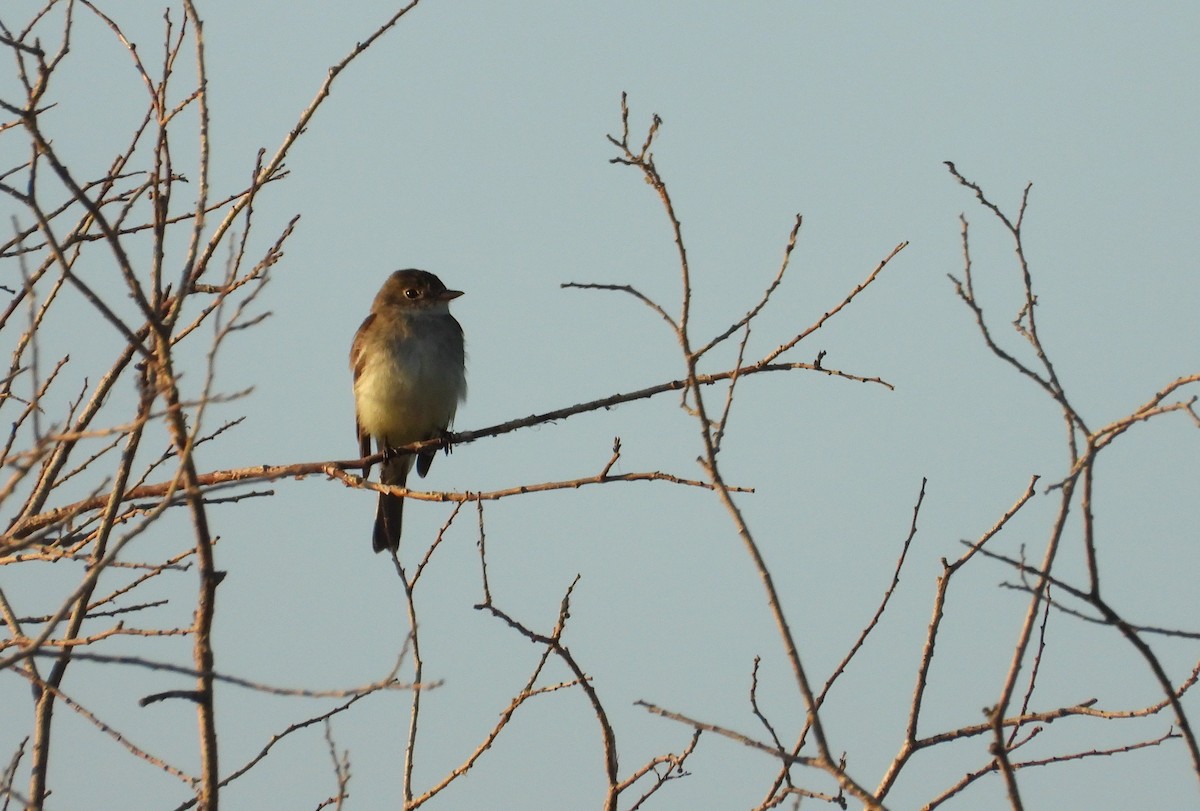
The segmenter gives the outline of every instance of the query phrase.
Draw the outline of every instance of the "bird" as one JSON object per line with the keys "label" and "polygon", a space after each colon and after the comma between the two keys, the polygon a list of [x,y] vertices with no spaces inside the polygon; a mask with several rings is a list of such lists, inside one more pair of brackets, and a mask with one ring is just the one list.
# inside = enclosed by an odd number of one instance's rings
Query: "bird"
{"label": "bird", "polygon": [[[350,354],[359,449],[363,457],[370,455],[372,438],[385,455],[380,474],[381,484],[404,487],[414,463],[413,454],[391,454],[392,450],[406,444],[445,436],[466,393],[465,346],[461,325],[449,312],[448,304],[464,293],[449,289],[436,275],[416,268],[392,272],[376,295],[368,315],[355,334]],[[399,496],[380,493],[372,539],[373,551],[399,550],[404,499]],[[418,475],[425,477],[436,453],[430,449],[415,456]],[[370,464],[363,466],[363,478],[369,478]]]}

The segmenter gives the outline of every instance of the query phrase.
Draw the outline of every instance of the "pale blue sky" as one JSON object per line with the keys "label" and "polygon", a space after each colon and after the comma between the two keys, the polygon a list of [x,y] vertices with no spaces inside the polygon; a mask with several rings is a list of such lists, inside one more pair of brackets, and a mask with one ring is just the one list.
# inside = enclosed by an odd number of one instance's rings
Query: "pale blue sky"
{"label": "pale blue sky", "polygon": [[[288,162],[292,174],[256,205],[259,251],[295,213],[303,216],[260,304],[273,318],[231,342],[218,366],[221,387],[256,391],[208,417],[249,416],[243,426],[200,453],[204,465],[226,467],[352,457],[355,449],[347,357],[350,338],[389,270],[422,266],[467,294],[453,305],[468,337],[470,394],[456,427],[472,429],[681,376],[682,364],[662,322],[627,296],[559,288],[564,281],[630,283],[676,312],[680,275],[660,202],[633,169],[609,165],[624,90],[638,139],[654,112],[665,122],[653,153],[674,197],[692,262],[696,334],[707,335],[742,315],[775,273],[795,213],[806,217],[790,274],[750,339],[751,356],[781,344],[843,298],[902,239],[911,243],[872,289],[789,356],[888,380],[896,391],[798,372],[743,381],[723,457],[726,478],[759,491],[738,500],[772,568],[813,680],[821,684],[872,612],[889,580],[923,475],[929,482],[918,535],[892,608],[827,705],[826,731],[858,780],[873,787],[899,745],[941,559],[990,527],[1037,473],[1049,484],[1066,473],[1062,421],[1052,403],[987,352],[946,274],[961,274],[960,211],[972,222],[977,289],[1007,347],[1024,350],[1009,328],[1021,298],[1005,234],[941,163],[951,159],[1011,214],[1032,180],[1025,246],[1036,278],[1041,333],[1074,402],[1095,428],[1129,412],[1173,378],[1200,370],[1200,278],[1197,267],[1200,6],[1190,3],[986,3],[424,2],[343,74]],[[712,495],[661,484],[625,484],[506,500],[485,507],[493,593],[501,607],[548,631],[565,587],[580,573],[567,641],[605,701],[621,745],[623,776],[652,755],[684,747],[690,731],[632,706],[640,698],[761,737],[747,700],[753,656],[763,656],[761,695],[784,739],[792,739],[803,714],[752,565]],[[313,478],[275,484],[276,497],[213,510],[223,582],[216,645],[221,670],[281,685],[335,688],[372,681],[387,672],[406,629],[391,564],[369,552],[374,495]],[[335,61],[392,12],[389,3],[204,2],[216,192],[244,186],[259,146],[272,153]],[[1096,507],[1107,588],[1132,621],[1191,628],[1200,611],[1197,587],[1198,433],[1179,415],[1130,431],[1100,461]],[[482,612],[473,514],[458,522],[424,577],[423,642],[428,676],[446,683],[427,697],[416,779],[424,788],[466,757],[523,681],[538,651]],[[698,431],[670,395],[459,448],[422,483],[432,489],[483,490],[597,473],[620,435],[625,451],[617,470],[697,475]],[[469,776],[432,808],[597,808],[604,783],[595,721],[577,690],[534,700]],[[1002,567],[979,560],[955,581],[922,732],[977,722],[998,692],[1025,606]],[[83,11],[51,130],[60,149],[104,167],[144,104],[136,75],[112,36]],[[1181,744],[1021,775],[1032,808],[1187,807],[1199,793]],[[1114,633],[1055,616],[1039,708],[1096,697],[1106,709],[1131,709],[1157,700],[1149,674]],[[62,769],[53,808],[170,808],[184,796],[177,783],[121,753],[63,712],[58,759],[80,763],[77,783]],[[372,696],[333,724],[353,766],[351,809],[387,808],[398,790],[407,695]],[[711,735],[651,809],[748,808],[760,802],[775,768],[768,758]],[[226,796],[228,808],[312,808],[333,789],[324,742],[318,732],[294,737]],[[80,671],[67,688],[126,713],[130,736],[191,766],[195,713],[180,703],[136,709],[135,699],[176,681],[132,671],[127,685]],[[223,689],[223,764],[238,765],[272,734],[327,705]],[[983,739],[917,756],[894,792],[891,808],[915,808],[987,758]],[[1165,732],[1169,717],[1133,727],[1057,722],[1022,757],[1116,745]],[[1040,495],[997,548],[1040,559],[1054,503]],[[147,55],[163,30],[153,3],[106,6]],[[422,547],[450,513],[443,505],[409,504],[403,553]],[[986,777],[950,807],[1005,808],[1001,781]],[[1196,644],[1154,640],[1176,681],[1195,665]],[[1061,572],[1079,574],[1078,529],[1070,530]],[[3,718],[25,699],[23,681],[7,679]],[[178,579],[171,595],[185,622],[192,580]],[[185,643],[164,641],[158,655],[190,661]],[[195,153],[183,132],[176,153]]]}

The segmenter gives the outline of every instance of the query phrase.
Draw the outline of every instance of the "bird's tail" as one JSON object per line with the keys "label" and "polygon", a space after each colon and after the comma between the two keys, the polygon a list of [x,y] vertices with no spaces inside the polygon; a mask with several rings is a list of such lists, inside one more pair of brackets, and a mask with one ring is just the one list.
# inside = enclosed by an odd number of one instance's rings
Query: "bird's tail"
{"label": "bird's tail", "polygon": [[[400,542],[404,501],[403,497],[381,493],[379,497],[376,518],[373,533],[373,548],[376,553],[386,550],[397,550]],[[403,487],[412,464],[412,456],[406,456],[384,463],[381,475],[381,483]]]}

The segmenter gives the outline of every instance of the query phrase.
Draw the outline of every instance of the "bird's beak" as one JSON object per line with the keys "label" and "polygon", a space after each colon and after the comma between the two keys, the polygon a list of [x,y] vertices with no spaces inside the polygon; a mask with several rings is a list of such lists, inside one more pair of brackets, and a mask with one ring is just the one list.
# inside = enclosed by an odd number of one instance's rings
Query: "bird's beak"
{"label": "bird's beak", "polygon": [[446,290],[439,294],[438,299],[440,301],[448,302],[463,295],[463,291],[453,290]]}

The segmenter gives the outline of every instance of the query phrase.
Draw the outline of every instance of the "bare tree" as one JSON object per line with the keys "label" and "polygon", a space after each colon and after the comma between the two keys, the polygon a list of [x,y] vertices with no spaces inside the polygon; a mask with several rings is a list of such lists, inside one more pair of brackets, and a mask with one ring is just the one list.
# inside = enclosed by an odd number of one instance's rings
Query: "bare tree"
{"label": "bare tree", "polygon": [[[27,159],[2,171],[0,190],[23,209],[0,253],[14,273],[9,302],[0,321],[14,348],[0,403],[14,413],[4,458],[9,475],[2,494],[10,515],[0,562],[25,569],[46,562],[68,561],[80,577],[57,593],[44,615],[21,616],[1,593],[0,608],[9,633],[0,667],[29,681],[35,698],[29,737],[15,756],[4,790],[31,808],[42,808],[50,788],[53,717],[60,705],[78,712],[129,752],[173,775],[196,793],[194,803],[215,810],[221,787],[255,762],[221,775],[212,685],[219,679],[210,639],[222,573],[215,567],[209,505],[264,494],[252,489],[224,496],[218,492],[241,480],[264,481],[271,476],[202,470],[193,452],[229,426],[207,427],[209,406],[244,395],[214,391],[214,361],[231,335],[258,323],[252,309],[296,222],[289,223],[256,258],[251,252],[254,202],[263,190],[286,176],[282,162],[346,66],[394,26],[415,3],[399,10],[338,63],[273,156],[258,154],[247,187],[222,194],[209,188],[209,116],[203,24],[193,4],[185,0],[179,14],[166,14],[162,52],[151,62],[126,38],[118,23],[90,2],[48,3],[20,27],[4,25],[2,43],[14,59],[24,99],[3,102],[5,138],[25,137]],[[192,640],[192,666],[173,668],[194,678],[194,688],[149,696],[145,702],[179,698],[196,704],[200,758],[196,769],[182,769],[139,747],[62,690],[65,672],[79,660],[120,661],[87,649],[113,636],[153,637],[183,634]],[[74,28],[81,13],[101,19],[126,48],[146,89],[145,113],[134,125],[127,145],[99,175],[79,172],[55,145],[54,80],[70,51]],[[78,293],[104,322],[117,347],[109,369],[83,383],[64,413],[42,416],[69,357],[43,368],[41,345],[68,290]],[[146,583],[191,569],[197,576],[194,618],[187,627],[159,627],[153,617],[159,602],[129,602]],[[176,506],[189,517],[194,547],[164,559],[142,557],[132,545]],[[187,113],[195,122],[196,158],[182,159],[175,146]],[[204,359],[188,387],[181,384],[181,361],[191,352]],[[27,757],[30,782],[23,797],[12,782],[20,761]],[[397,683],[392,678],[343,693],[353,699]],[[110,268],[111,280],[97,282],[94,262]],[[195,201],[181,201],[182,184],[191,180]],[[123,382],[137,393],[131,405],[120,392]],[[190,60],[191,80],[176,77]],[[132,658],[148,668],[166,665]],[[252,689],[271,689],[234,679]]]}
{"label": "bare tree", "polygon": [[[952,288],[974,317],[984,347],[1058,406],[1066,429],[1067,475],[1047,485],[1034,476],[1005,513],[941,567],[921,657],[912,663],[913,693],[899,747],[882,774],[873,775],[849,752],[834,748],[823,707],[851,662],[870,653],[873,634],[896,594],[918,530],[927,487],[919,483],[890,584],[834,670],[818,675],[807,655],[738,494],[722,470],[721,453],[743,378],[765,374],[812,373],[886,389],[892,384],[872,374],[833,368],[822,351],[807,352],[813,336],[853,305],[907,247],[902,241],[805,329],[772,338],[773,350],[750,357],[750,338],[787,275],[803,222],[796,216],[774,276],[747,311],[726,315],[722,329],[702,334],[693,312],[694,279],[680,217],[652,152],[663,121],[654,116],[643,134],[633,134],[624,96],[612,162],[638,173],[659,197],[677,256],[680,298],[670,307],[633,286],[570,281],[566,289],[622,293],[668,327],[679,351],[679,374],[657,384],[410,446],[407,451],[471,442],[671,393],[697,433],[698,477],[656,469],[616,473],[622,441],[598,472],[484,492],[423,492],[380,486],[354,473],[376,457],[237,468],[201,465],[195,452],[237,423],[214,423],[214,408],[250,394],[217,390],[214,365],[235,335],[261,322],[260,297],[297,221],[260,240],[254,225],[255,201],[288,177],[283,163],[348,65],[400,23],[418,0],[400,8],[338,62],[274,153],[258,152],[244,189],[210,188],[210,127],[203,20],[190,0],[165,15],[162,48],[152,57],[129,42],[120,24],[91,2],[49,2],[21,25],[0,22],[0,44],[11,56],[24,98],[0,100],[0,139],[23,146],[25,157],[0,168],[0,190],[19,210],[0,249],[7,300],[0,323],[13,352],[0,397],[13,425],[4,448],[6,523],[0,546],[0,571],[30,573],[55,565],[54,587],[39,594],[35,611],[0,587],[0,675],[32,687],[26,734],[0,778],[5,803],[43,809],[62,765],[52,758],[57,712],[70,711],[122,750],[177,779],[189,797],[177,807],[216,810],[224,788],[263,762],[282,739],[322,729],[336,788],[317,808],[349,805],[353,754],[338,745],[330,720],[381,690],[409,691],[400,796],[404,809],[431,805],[486,757],[526,706],[550,694],[578,690],[590,706],[602,759],[605,810],[651,808],[700,747],[744,746],[778,765],[756,808],[799,807],[801,800],[883,809],[915,755],[987,739],[990,755],[969,772],[925,791],[927,809],[940,806],[989,774],[1001,776],[1012,808],[1024,807],[1020,775],[1027,769],[1169,745],[1182,746],[1199,781],[1200,750],[1183,701],[1200,672],[1173,673],[1149,642],[1162,636],[1196,640],[1195,630],[1134,624],[1111,600],[1097,552],[1104,540],[1093,522],[1094,470],[1099,454],[1141,422],[1182,416],[1200,428],[1194,388],[1200,373],[1176,377],[1122,418],[1094,429],[1066,390],[1039,332],[1033,272],[1021,238],[1030,188],[1012,217],[951,164],[950,172],[1012,241],[1022,305],[1014,320],[1017,347],[995,329],[993,310],[976,296],[967,220],[961,222],[964,265]],[[485,503],[535,492],[653,481],[710,492],[720,504],[755,571],[805,717],[794,729],[759,703],[757,660],[750,664],[746,718],[760,729],[753,735],[643,701],[644,710],[685,727],[676,750],[623,766],[620,728],[567,639],[574,583],[564,590],[556,616],[534,620],[518,616],[489,580]],[[354,487],[455,504],[441,530],[426,547],[391,558],[407,614],[407,637],[392,671],[341,690],[316,690],[259,683],[222,669],[211,644],[223,573],[216,564],[212,504],[236,502],[251,511],[267,484],[315,474]],[[537,663],[474,749],[437,780],[420,784],[412,766],[430,730],[422,715],[422,696],[439,685],[423,657],[418,591],[450,527],[474,511],[479,558],[479,611],[496,620],[497,633],[538,647]],[[951,608],[951,580],[984,560],[1004,566],[1026,600],[1021,630],[994,702],[977,723],[938,729],[925,720],[941,625]],[[71,109],[53,94],[81,14],[102,21],[125,48],[145,88],[144,111],[111,164],[97,171],[74,165],[52,135]],[[1106,707],[1096,700],[1040,706],[1037,689],[1051,616],[1101,626],[1140,657],[1158,698],[1142,707]],[[188,686],[145,695],[142,705],[185,700],[196,707],[197,760],[186,767],[132,741],[110,707],[88,707],[63,687],[67,671],[86,661],[114,673],[134,668],[172,674]],[[232,768],[222,757],[213,686],[219,682],[257,693],[321,699],[327,708],[289,724]],[[1057,719],[1076,718],[1098,724],[1159,717],[1166,719],[1150,738],[1132,731],[1125,742],[1023,759],[1020,750]],[[1057,510],[1035,562],[1003,552],[997,540],[1039,491],[1056,500]],[[192,578],[193,609],[184,624],[152,592],[156,582]],[[1076,536],[1083,545],[1088,577],[1077,582],[1055,568],[1061,549]],[[76,372],[64,334],[109,353],[106,364]],[[185,638],[191,645],[190,662],[166,659],[152,645],[164,636]],[[139,543],[182,522],[188,527],[188,546]],[[90,324],[73,330],[71,300],[85,304]],[[133,646],[134,654],[112,652],[114,638]],[[713,359],[736,346],[731,366]]]}

